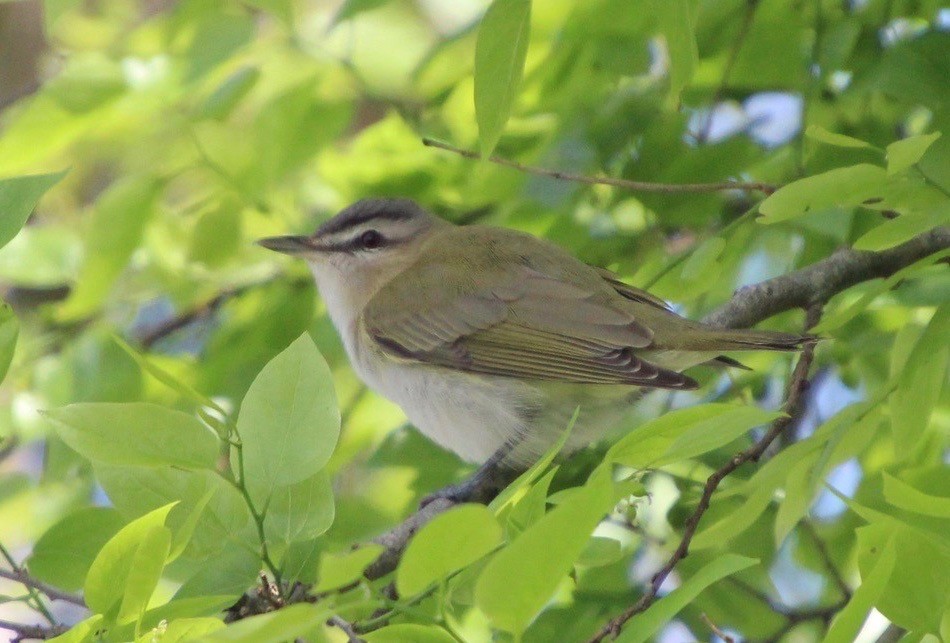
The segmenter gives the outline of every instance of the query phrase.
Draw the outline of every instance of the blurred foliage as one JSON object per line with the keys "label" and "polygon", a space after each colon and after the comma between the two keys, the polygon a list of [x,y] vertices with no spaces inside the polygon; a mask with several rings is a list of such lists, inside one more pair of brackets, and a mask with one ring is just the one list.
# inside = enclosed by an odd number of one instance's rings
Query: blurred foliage
{"label": "blurred foliage", "polygon": [[[61,640],[345,640],[332,615],[379,627],[367,641],[582,641],[633,601],[654,567],[671,550],[708,474],[754,438],[745,431],[773,417],[738,402],[777,408],[790,358],[768,354],[743,357],[753,372],[702,373],[699,392],[647,396],[611,453],[633,478],[617,486],[597,473],[581,484],[604,450],[580,455],[523,487],[493,510],[459,507],[418,534],[395,577],[399,601],[384,591],[391,579],[357,582],[379,549],[357,548],[412,511],[425,493],[457,479],[469,468],[418,435],[393,406],[363,389],[352,373],[303,265],[277,258],[251,243],[261,236],[308,230],[359,197],[411,196],[448,219],[508,226],[548,237],[591,264],[608,267],[700,317],[739,287],[810,264],[845,246],[877,251],[950,221],[950,18],[938,0],[543,0],[496,0],[486,18],[484,0],[244,0],[49,0],[0,5],[4,34],[35,32],[10,21],[40,19],[47,44],[33,69],[35,92],[0,99],[0,280],[6,301],[0,313],[0,542],[9,565],[22,559],[35,578],[84,595],[91,614]],[[647,640],[662,630],[707,639],[710,622],[742,639],[851,641],[872,606],[918,641],[950,638],[950,481],[945,467],[950,410],[947,382],[950,280],[935,256],[888,280],[863,283],[834,298],[819,329],[818,374],[805,419],[776,455],[730,476],[701,524],[691,555],[678,566],[672,593],[630,624],[622,640]],[[784,186],[761,203],[755,192],[634,193],[534,176],[421,146],[423,135],[558,170],[672,184],[744,179]],[[313,583],[324,598],[224,626],[220,612],[256,583],[262,568],[277,580]],[[799,332],[802,316],[788,312],[764,325]],[[641,427],[648,434],[628,431],[670,408],[691,407]],[[837,579],[858,588],[848,602]],[[13,12],[17,4],[42,6],[42,12]],[[828,489],[849,495],[844,506]]]}

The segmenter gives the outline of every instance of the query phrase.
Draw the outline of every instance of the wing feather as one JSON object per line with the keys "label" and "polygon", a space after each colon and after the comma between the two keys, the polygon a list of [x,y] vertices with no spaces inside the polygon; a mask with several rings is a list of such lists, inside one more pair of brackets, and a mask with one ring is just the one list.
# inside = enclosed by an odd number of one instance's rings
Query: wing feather
{"label": "wing feather", "polygon": [[[621,384],[678,389],[695,388],[696,382],[681,373],[659,367],[636,355],[634,349],[652,346],[653,332],[630,311],[636,309],[622,302],[631,298],[660,308],[663,302],[619,282],[615,275],[579,264],[578,272],[563,275],[542,255],[531,256],[529,248],[519,246],[503,258],[488,255],[483,265],[450,265],[426,259],[412,271],[412,279],[398,277],[385,286],[367,306],[361,319],[368,333],[386,350],[397,357],[469,372],[524,379],[603,384]],[[480,286],[472,275],[480,273],[488,275],[479,281],[492,283],[491,289]]]}

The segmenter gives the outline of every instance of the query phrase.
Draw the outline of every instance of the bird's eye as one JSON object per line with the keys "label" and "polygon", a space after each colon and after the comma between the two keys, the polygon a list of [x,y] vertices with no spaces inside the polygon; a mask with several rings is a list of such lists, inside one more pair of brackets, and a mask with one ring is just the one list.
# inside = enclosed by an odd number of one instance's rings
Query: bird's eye
{"label": "bird's eye", "polygon": [[359,240],[360,246],[364,249],[370,250],[378,248],[383,244],[383,236],[376,230],[371,229],[365,231],[360,235]]}

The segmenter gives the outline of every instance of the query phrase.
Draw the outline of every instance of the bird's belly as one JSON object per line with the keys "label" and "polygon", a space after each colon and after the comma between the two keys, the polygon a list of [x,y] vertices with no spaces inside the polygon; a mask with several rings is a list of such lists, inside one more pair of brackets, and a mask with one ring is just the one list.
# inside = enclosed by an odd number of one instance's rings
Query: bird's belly
{"label": "bird's belly", "polygon": [[462,372],[398,362],[384,358],[370,367],[357,369],[359,374],[369,386],[401,407],[411,422],[430,439],[470,462],[483,462],[507,442],[517,441],[530,427],[530,420],[541,402],[538,392],[532,387],[516,381],[478,376]]}
{"label": "bird's belly", "polygon": [[373,359],[366,359],[356,350],[352,362],[358,374],[368,386],[401,407],[411,422],[430,439],[470,462],[483,462],[504,445],[514,446],[507,460],[516,467],[529,466],[563,434],[576,408],[580,410],[567,450],[577,449],[602,436],[615,422],[637,393],[637,389],[625,386],[588,386],[567,384],[533,383],[506,378],[477,375],[443,368],[422,366],[396,360],[380,355]]}

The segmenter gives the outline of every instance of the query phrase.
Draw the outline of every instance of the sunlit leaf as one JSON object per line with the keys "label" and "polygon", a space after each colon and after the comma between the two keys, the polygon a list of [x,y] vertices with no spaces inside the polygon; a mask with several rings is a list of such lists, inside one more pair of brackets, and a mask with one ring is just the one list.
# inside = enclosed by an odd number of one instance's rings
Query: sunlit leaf
{"label": "sunlit leaf", "polygon": [[217,462],[219,443],[214,434],[191,415],[149,403],[80,403],[45,412],[48,417],[55,422],[58,434],[69,446],[90,460],[111,464],[148,466],[173,465],[191,469],[213,469]]}
{"label": "sunlit leaf", "polygon": [[719,580],[756,564],[758,560],[733,554],[725,554],[702,567],[668,595],[655,603],[643,613],[635,616],[626,623],[620,637],[615,640],[622,643],[640,643],[648,640],[665,625],[674,619],[676,614],[694,600],[702,591]]}
{"label": "sunlit leaf", "polygon": [[531,5],[530,0],[494,0],[486,12],[479,27],[476,46],[474,78],[474,96],[481,151],[483,155],[489,154],[494,148],[504,128],[518,93],[524,68],[529,37]]}
{"label": "sunlit leaf", "polygon": [[277,487],[294,484],[311,477],[323,468],[335,448],[340,428],[340,417],[330,370],[311,339],[305,333],[266,365],[255,379],[242,402],[237,424],[243,448],[246,483],[254,497],[264,505]]}
{"label": "sunlit leaf", "polygon": [[829,131],[819,125],[813,124],[806,127],[805,136],[813,140],[838,147],[875,149],[873,145],[863,140],[851,136]]}
{"label": "sunlit leaf", "polygon": [[492,512],[484,506],[466,503],[437,516],[423,527],[412,539],[402,557],[396,574],[396,587],[401,595],[410,596],[418,593],[433,583],[443,579],[450,574],[480,559],[501,543],[502,529]]}
{"label": "sunlit leaf", "polygon": [[279,643],[300,638],[307,638],[309,634],[321,626],[331,615],[324,606],[301,603],[263,614],[249,617],[231,624],[227,627],[205,635],[201,640],[207,643]]}
{"label": "sunlit leaf", "polygon": [[333,522],[335,512],[333,492],[330,477],[322,471],[300,482],[275,488],[268,506],[265,521],[265,534],[269,541],[287,544],[312,538],[325,532]]}
{"label": "sunlit leaf", "polygon": [[42,195],[65,176],[66,171],[56,173],[16,177],[12,178],[0,179],[0,247],[5,246],[20,230],[26,222]]}
{"label": "sunlit leaf", "polygon": [[18,319],[9,305],[4,302],[0,301],[0,382],[2,382],[6,375],[12,362],[18,338],[20,325]]}
{"label": "sunlit leaf", "polygon": [[[170,542],[170,533],[164,525],[167,516],[174,504],[169,504],[146,514],[125,526],[103,546],[90,567],[85,583],[84,596],[86,602],[93,611],[117,617],[121,606],[124,616],[131,612],[137,615],[139,607],[144,609],[143,596],[146,603],[158,581],[153,571],[158,560],[163,567]],[[150,567],[147,574],[139,577],[138,563],[147,563]],[[127,598],[131,588],[128,583],[133,579],[142,585]]]}
{"label": "sunlit leaf", "polygon": [[929,134],[914,136],[891,143],[887,147],[887,174],[896,174],[916,164],[924,155],[932,144],[942,135],[939,131]]}
{"label": "sunlit leaf", "polygon": [[833,620],[822,643],[849,643],[853,641],[868,613],[884,591],[893,571],[896,560],[896,551],[894,540],[890,539],[883,548],[878,550],[876,563],[865,576],[846,606]]}
{"label": "sunlit leaf", "polygon": [[314,591],[320,592],[345,586],[362,578],[363,572],[379,555],[385,549],[381,545],[367,544],[353,551],[341,554],[325,554],[321,556],[319,567],[319,582],[314,586]]}
{"label": "sunlit leaf", "polygon": [[486,613],[495,626],[516,634],[521,633],[552,596],[558,584],[577,559],[590,537],[592,531],[613,502],[610,483],[606,476],[596,476],[575,495],[558,506],[520,535],[491,559],[479,577],[475,591],[476,604]]}

